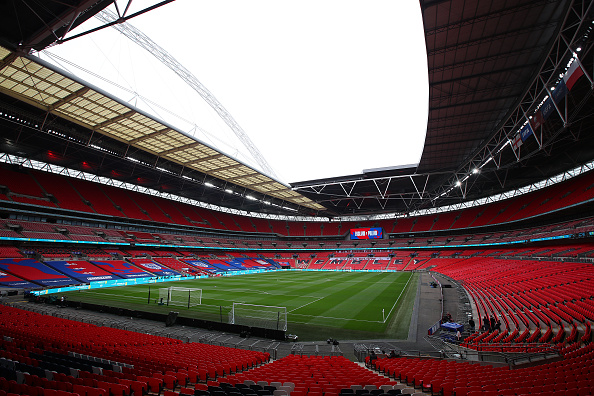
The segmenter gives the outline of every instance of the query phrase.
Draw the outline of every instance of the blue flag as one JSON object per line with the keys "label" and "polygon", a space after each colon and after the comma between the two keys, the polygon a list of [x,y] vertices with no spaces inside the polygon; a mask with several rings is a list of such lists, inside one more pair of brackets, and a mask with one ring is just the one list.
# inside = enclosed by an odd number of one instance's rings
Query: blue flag
{"label": "blue flag", "polygon": [[524,141],[530,136],[533,134],[532,127],[531,129],[530,123],[528,123],[520,130],[520,134],[522,141]]}

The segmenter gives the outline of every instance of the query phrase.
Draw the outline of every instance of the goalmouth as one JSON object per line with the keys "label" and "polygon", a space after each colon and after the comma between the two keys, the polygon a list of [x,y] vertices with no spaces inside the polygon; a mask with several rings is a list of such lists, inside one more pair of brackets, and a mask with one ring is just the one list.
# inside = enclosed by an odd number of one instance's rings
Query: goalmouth
{"label": "goalmouth", "polygon": [[241,303],[233,303],[232,309],[229,313],[229,323],[232,324],[276,330],[287,331],[287,311],[286,307],[282,307]]}
{"label": "goalmouth", "polygon": [[197,288],[173,287],[161,288],[159,290],[159,297],[156,303],[163,305],[185,306],[189,308],[193,306],[201,305],[202,289]]}

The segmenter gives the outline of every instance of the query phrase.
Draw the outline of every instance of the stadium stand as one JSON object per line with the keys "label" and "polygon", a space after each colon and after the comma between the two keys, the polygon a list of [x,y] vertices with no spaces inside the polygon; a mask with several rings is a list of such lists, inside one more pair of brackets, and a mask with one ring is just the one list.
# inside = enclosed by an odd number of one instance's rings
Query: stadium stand
{"label": "stadium stand", "polygon": [[323,235],[326,236],[336,236],[341,234],[340,229],[341,231],[341,224],[339,223],[333,222],[323,223]]}
{"label": "stadium stand", "polygon": [[465,229],[471,226],[476,219],[483,208],[481,207],[474,207],[472,208],[464,209],[459,213],[454,222],[451,228],[461,229]]}
{"label": "stadium stand", "polygon": [[149,259],[145,259],[131,258],[130,262],[144,270],[153,274],[156,276],[170,276],[179,275],[179,272],[173,270],[169,268],[164,265],[159,264]]}
{"label": "stadium stand", "polygon": [[416,218],[413,222],[414,223],[411,229],[412,232],[421,230],[422,231],[430,231],[433,227],[438,218],[434,215],[430,215],[428,216],[421,216]]}
{"label": "stadium stand", "polygon": [[379,256],[378,256],[369,260],[367,264],[363,269],[370,270],[379,270],[381,271],[386,270],[390,262],[390,257],[384,256],[385,257]]}
{"label": "stadium stand", "polygon": [[148,277],[153,276],[149,271],[145,271],[134,265],[128,262],[121,260],[112,260],[106,261],[94,260],[89,262],[90,263],[106,271],[114,274],[120,277],[125,278],[131,278]]}
{"label": "stadium stand", "polygon": [[40,186],[30,174],[27,169],[10,170],[5,165],[0,166],[2,177],[2,184],[8,189],[8,193],[3,196],[14,202],[28,203],[36,205],[39,205],[55,207],[55,203],[52,203]]}
{"label": "stadium stand", "polygon": [[[575,310],[575,301],[590,301],[594,297],[591,284],[593,275],[591,264],[577,263],[556,263],[552,266],[543,261],[489,259],[479,256],[462,259],[432,259],[433,269],[465,284],[465,288],[472,297],[477,308],[478,331],[467,338],[463,343],[465,347],[482,350],[503,350],[512,351],[519,345],[545,343],[554,342],[563,347],[566,343],[575,341],[577,329],[576,325],[590,327],[591,314],[585,315]],[[495,330],[486,321],[486,317],[502,321],[502,325]]]}
{"label": "stadium stand", "polygon": [[13,246],[6,246],[0,245],[0,258],[14,258],[23,257],[23,255],[18,248],[17,248]]}
{"label": "stadium stand", "polygon": [[16,258],[5,258],[0,260],[0,268],[2,271],[28,281],[35,284],[48,287],[61,286],[79,283],[79,282],[46,266],[40,262],[34,259],[26,258],[14,259]]}
{"label": "stadium stand", "polygon": [[[240,231],[268,233],[272,232],[285,237],[310,237],[338,235],[351,228],[376,226],[375,223],[332,222],[323,224],[323,230],[320,223],[286,222],[276,220],[250,219],[243,216],[210,212],[202,208],[193,208],[186,204],[174,203],[158,197],[151,197],[135,192],[122,190],[111,186],[99,186],[90,182],[36,171],[36,179],[43,184],[60,191],[53,195],[65,194],[83,197],[83,205],[68,205],[68,209],[89,213],[92,209],[99,214],[160,222],[165,224],[174,222],[171,214],[169,218],[158,206],[166,206],[169,212],[174,213],[175,222],[179,224],[191,224],[207,228],[215,228],[221,230]],[[537,192],[488,205],[435,215],[422,216],[414,219],[406,218],[398,218],[395,224],[383,221],[385,232],[392,228],[399,233],[436,231],[452,229],[463,230],[474,227],[499,224],[545,214],[576,203],[591,200],[594,195],[594,189],[590,188],[592,175],[586,174],[548,188],[546,192]],[[32,180],[36,188],[22,191],[41,198],[43,193],[36,180]],[[1,172],[7,172],[8,181],[16,177],[12,171],[0,167]],[[47,229],[40,230],[27,229],[26,231],[51,232]],[[57,235],[40,235],[56,240]],[[525,200],[532,203],[530,207],[524,204]],[[108,190],[110,199],[103,192]],[[155,204],[152,200],[157,200],[159,204]],[[537,206],[536,201],[543,203]]]}
{"label": "stadium stand", "polygon": [[82,198],[85,203],[91,207],[97,213],[110,216],[125,217],[121,210],[118,210],[115,205],[104,192],[101,185],[82,180],[72,178],[68,180]]}
{"label": "stadium stand", "polygon": [[414,219],[404,217],[406,218],[398,218],[394,227],[394,232],[397,233],[409,233],[414,225]]}
{"label": "stadium stand", "polygon": [[522,368],[511,370],[507,367],[482,366],[475,363],[413,358],[385,359],[378,359],[374,365],[378,370],[392,378],[398,379],[417,388],[429,391],[433,394],[441,394],[445,396],[458,395],[493,395],[540,394],[586,395],[592,392],[594,384],[588,376],[588,368],[591,364],[594,357],[594,348],[591,344],[578,350],[570,346],[565,349],[563,360],[534,367]]}
{"label": "stadium stand", "polygon": [[[30,387],[40,386],[46,389],[59,389],[69,392],[107,396],[107,391],[145,393],[149,390],[159,393],[165,390],[173,391],[207,380],[215,381],[219,377],[261,365],[269,360],[268,353],[195,343],[186,344],[174,339],[97,326],[39,314],[5,306],[1,306],[2,319],[0,329],[5,338],[0,341],[0,355],[4,362],[10,360],[13,370],[3,370],[15,379],[20,372],[19,382],[14,381],[3,388],[13,387],[26,395],[33,391]],[[37,323],[51,331],[36,330],[30,323]],[[46,371],[51,371],[52,375],[48,378]]]}
{"label": "stadium stand", "polygon": [[[145,211],[141,210],[137,203],[129,197],[127,191],[122,189],[110,186],[101,186],[101,188],[105,194],[111,201],[117,210],[123,213],[125,216],[141,220],[149,220],[150,218]],[[143,194],[135,194],[135,200],[142,200]]]}
{"label": "stadium stand", "polygon": [[[518,125],[509,128],[497,155],[510,157],[498,173],[502,158],[472,159],[472,166],[496,166],[470,199],[484,199],[490,191],[508,194],[503,189],[524,188],[546,174],[547,185],[557,171],[569,176],[569,165],[553,166],[519,154],[531,145],[558,161],[584,165],[579,176],[501,200],[476,206],[469,205],[461,185],[434,198],[443,205],[451,203],[458,208],[439,213],[433,202],[413,208],[427,214],[414,216],[408,206],[389,217],[386,210],[363,212],[357,221],[341,214],[338,202],[333,220],[313,221],[262,210],[263,217],[246,217],[243,204],[234,205],[229,213],[215,210],[215,198],[194,206],[182,188],[177,201],[158,196],[164,185],[152,184],[154,195],[85,180],[8,163],[0,163],[0,287],[8,289],[47,289],[102,280],[166,277],[180,274],[217,276],[237,271],[266,270],[287,266],[296,269],[347,271],[412,271],[456,286],[458,309],[476,319],[476,329],[465,328],[459,341],[443,333],[440,355],[448,348],[455,348],[456,357],[477,356],[477,361],[408,357],[366,359],[377,374],[341,356],[302,356],[296,352],[269,364],[269,353],[196,343],[76,322],[0,304],[0,396],[26,395],[39,396],[241,396],[381,396],[419,392],[451,396],[549,394],[594,395],[592,327],[594,320],[594,216],[594,173],[584,161],[590,152],[568,155],[575,146],[559,155],[551,147],[577,139],[577,131],[584,135],[591,129],[590,115],[569,110],[591,108],[591,52],[586,52],[578,69],[588,77],[566,98],[556,99],[549,89],[563,86],[546,82],[549,107],[562,108],[545,127],[533,124],[547,102],[528,104],[533,115],[522,109],[521,123],[532,126],[535,138],[510,140]],[[432,107],[440,122],[433,118],[433,128],[448,133],[443,121],[461,112],[455,97],[477,98],[480,106],[491,107],[482,95],[499,98],[504,90],[511,101],[526,104],[510,84],[498,92],[488,90],[451,95],[437,75],[453,73],[455,80],[469,80],[455,87],[481,85],[494,76],[485,70],[500,60],[524,80],[539,81],[534,72],[510,61],[532,52],[530,46],[514,53],[506,42],[480,46],[486,57],[466,68],[485,78],[482,82],[455,69],[470,62],[459,53],[436,59],[449,50],[429,49],[432,85]],[[35,130],[46,142],[72,139],[77,148],[90,147],[102,128],[136,111],[131,111],[92,128],[84,145],[76,138],[85,126],[81,120],[60,119],[57,109],[70,98],[84,100],[88,86],[48,106],[29,97],[25,103],[18,103],[24,90],[0,94],[3,133],[27,140],[29,127],[6,112],[21,106],[24,116],[52,118],[67,132]],[[427,44],[442,43],[429,37],[448,32],[447,46],[465,48],[468,53],[475,52],[466,41],[475,33],[449,32],[445,20],[457,14],[472,15],[471,9],[495,8],[495,2],[465,7],[449,1],[421,2],[424,17],[444,22],[443,26],[426,27]],[[539,24],[562,33],[557,38],[569,39],[559,22],[546,20],[548,14],[560,14],[579,2],[526,4],[514,18],[523,23],[534,16]],[[442,166],[471,181],[481,170],[467,172],[465,163],[441,164],[429,148],[441,145],[428,136],[429,166],[440,175],[427,175],[425,187],[444,176]],[[480,109],[474,104],[465,113],[457,136],[471,135],[463,128],[499,128],[503,115],[514,109],[497,104],[495,125],[470,116]],[[383,227],[384,238],[376,241],[348,239],[351,228]],[[502,18],[518,10],[508,3],[505,10],[456,22],[472,32],[489,30],[473,28],[478,19]],[[162,173],[176,181],[191,179],[198,191],[202,172],[185,165],[174,174]],[[29,61],[19,52],[1,47],[0,71],[15,69],[14,60]],[[45,149],[22,164],[47,157],[50,165],[78,161]],[[535,41],[539,33],[507,21],[514,30],[531,36],[514,42]],[[549,146],[535,141],[539,127],[542,135],[566,135]],[[469,150],[452,150],[452,139],[442,146],[451,156],[469,156]],[[424,196],[412,172],[404,177],[414,184],[413,200]],[[122,153],[106,161],[124,168],[130,164]],[[151,172],[168,157],[162,151],[144,171]],[[570,59],[578,59],[580,42],[567,43]],[[574,22],[575,12],[565,18],[580,29],[589,27],[591,20]],[[509,30],[469,42],[478,43],[512,34]],[[511,52],[492,56],[486,51],[499,45]],[[531,10],[545,4],[560,7],[542,14]],[[489,353],[497,353],[497,364],[478,362]],[[546,71],[560,77],[569,93],[564,69]],[[1,74],[3,91],[17,79]],[[295,204],[300,215],[314,216],[318,213]],[[544,54],[534,52],[535,58],[523,62],[541,65]],[[120,171],[119,176],[140,181],[130,170]],[[444,291],[446,284],[418,284]],[[431,8],[453,6],[450,15]],[[592,4],[586,3],[583,14],[591,18]],[[137,141],[112,141],[134,148]],[[440,85],[449,98],[435,97]],[[511,179],[508,185],[500,177],[504,170]],[[516,356],[529,361],[515,367]],[[509,75],[509,80],[517,86],[525,84]],[[441,295],[441,312],[449,301]],[[390,197],[408,202],[399,192]],[[96,176],[104,177],[110,170],[102,169]],[[10,147],[11,156],[24,154]],[[247,190],[269,184],[244,186]],[[459,317],[466,327],[469,318]],[[13,145],[8,137],[1,144]]]}
{"label": "stadium stand", "polygon": [[83,202],[83,200],[72,186],[67,178],[56,177],[50,173],[31,170],[32,175],[39,184],[42,185],[45,191],[53,196],[57,200],[56,204],[62,208],[76,211],[89,212],[94,212],[91,208]]}
{"label": "stadium stand", "polygon": [[94,265],[90,262],[79,260],[74,261],[45,261],[45,264],[54,269],[69,276],[73,279],[77,280],[81,283],[88,283],[92,281],[103,280],[111,280],[120,279],[120,277]]}
{"label": "stadium stand", "polygon": [[441,213],[438,215],[436,220],[433,225],[432,230],[445,230],[450,229],[455,220],[455,219],[457,215],[456,213],[448,212],[444,212],[446,213]]}
{"label": "stadium stand", "polygon": [[331,357],[290,355],[270,364],[264,365],[243,373],[238,373],[224,379],[224,381],[239,382],[252,381],[256,383],[259,381],[283,383],[291,382],[294,386],[290,395],[313,395],[320,394],[337,395],[343,388],[349,388],[353,385],[364,387],[370,385],[379,390],[383,385],[394,386],[396,382],[377,374],[373,373],[341,356]]}
{"label": "stadium stand", "polygon": [[232,218],[240,231],[247,232],[254,232],[254,227],[249,217],[237,215],[238,216],[233,216]]}
{"label": "stadium stand", "polygon": [[227,229],[224,223],[219,219],[214,211],[210,211],[206,209],[198,207],[193,208],[198,214],[202,220],[202,221],[207,227],[221,230],[225,230]]}

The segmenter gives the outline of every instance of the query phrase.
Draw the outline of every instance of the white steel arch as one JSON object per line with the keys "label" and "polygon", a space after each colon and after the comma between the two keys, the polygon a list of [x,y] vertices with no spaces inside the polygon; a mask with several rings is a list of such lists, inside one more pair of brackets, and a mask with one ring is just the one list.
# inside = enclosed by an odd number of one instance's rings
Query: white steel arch
{"label": "white steel arch", "polygon": [[104,23],[109,24],[133,42],[150,53],[162,63],[174,72],[185,82],[196,91],[207,104],[209,104],[218,115],[229,127],[247,149],[257,163],[265,173],[274,178],[278,179],[273,169],[267,162],[264,157],[246,133],[225,108],[207,88],[185,67],[166,51],[141,31],[125,21],[117,23],[120,19],[117,15],[106,9],[95,15],[95,17]]}

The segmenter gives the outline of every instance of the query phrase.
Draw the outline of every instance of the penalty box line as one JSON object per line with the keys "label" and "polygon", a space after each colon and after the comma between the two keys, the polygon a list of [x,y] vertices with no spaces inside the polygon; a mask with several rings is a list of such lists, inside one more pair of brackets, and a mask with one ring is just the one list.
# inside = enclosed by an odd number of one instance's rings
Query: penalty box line
{"label": "penalty box line", "polygon": [[316,302],[326,297],[321,297],[315,300],[298,307],[295,308],[291,310],[287,311],[287,313],[291,313],[306,306]]}
{"label": "penalty box line", "polygon": [[[365,322],[368,323],[385,323],[382,321],[378,321],[362,319],[351,318],[347,318],[331,317],[314,315],[298,314],[293,314],[295,313],[291,314],[294,316],[298,316],[307,317],[313,319],[321,318],[324,319],[340,320],[347,321]],[[298,321],[291,320],[291,322],[298,323],[310,323],[308,322],[296,322]]]}

